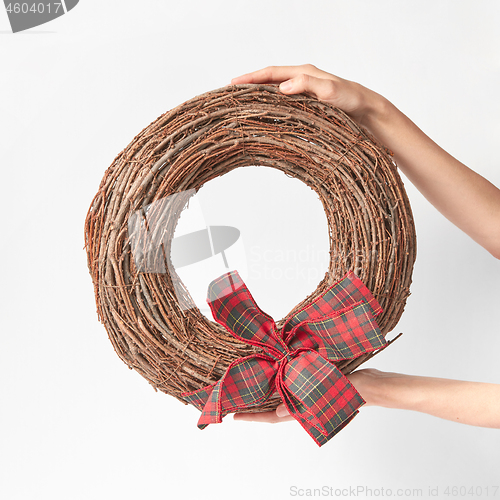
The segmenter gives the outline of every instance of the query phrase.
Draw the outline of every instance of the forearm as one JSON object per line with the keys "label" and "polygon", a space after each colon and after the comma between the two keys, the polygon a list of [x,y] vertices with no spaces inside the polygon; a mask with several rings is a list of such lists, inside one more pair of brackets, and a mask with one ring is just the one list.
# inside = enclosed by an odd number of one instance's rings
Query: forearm
{"label": "forearm", "polygon": [[325,72],[311,65],[297,66],[269,67],[233,79],[232,84],[247,83],[279,83],[281,91],[287,94],[308,93],[343,110],[367,129],[383,144],[393,151],[398,166],[430,202],[446,217],[496,257],[500,259],[500,190],[481,176],[461,163],[441,148],[420,130],[416,125],[385,98],[361,85]]}
{"label": "forearm", "polygon": [[382,372],[368,369],[350,375],[349,377],[368,405],[410,410],[421,412],[445,419],[476,426],[496,428],[500,428],[500,385],[495,384],[459,381],[439,378],[425,377]]}
{"label": "forearm", "polygon": [[446,217],[496,257],[500,259],[500,190],[484,178],[454,158],[435,143],[407,117],[386,99],[374,93],[370,93],[370,111],[363,116],[363,124],[378,140],[392,151],[397,165],[408,178],[431,203]]}

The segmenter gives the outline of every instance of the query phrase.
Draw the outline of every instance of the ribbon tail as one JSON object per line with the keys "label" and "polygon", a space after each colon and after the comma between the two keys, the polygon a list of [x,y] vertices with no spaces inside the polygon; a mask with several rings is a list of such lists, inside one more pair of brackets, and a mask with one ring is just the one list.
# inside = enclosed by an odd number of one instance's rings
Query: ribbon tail
{"label": "ribbon tail", "polygon": [[202,389],[189,393],[180,394],[186,401],[191,403],[202,411],[198,424],[199,429],[203,429],[209,424],[222,422],[222,418],[236,409],[248,408],[262,404],[274,391],[274,381],[277,369],[277,361],[265,355],[257,354],[236,360],[230,365],[221,379],[217,382]]}
{"label": "ribbon tail", "polygon": [[[333,427],[333,428],[329,434],[324,427],[315,425],[308,419],[311,414],[308,410],[305,410],[304,414],[291,413],[304,429],[320,447],[324,445],[350,423],[359,412],[359,410],[354,410],[351,414],[347,415],[345,419]],[[286,402],[284,406],[288,406]]]}
{"label": "ribbon tail", "polygon": [[195,391],[181,393],[181,398],[187,402],[191,404],[201,411],[202,411],[214,388],[218,382],[214,382],[214,383],[202,388]]}
{"label": "ribbon tail", "polygon": [[307,424],[303,424],[300,422],[303,427],[320,447],[327,443],[331,439],[339,432],[350,423],[359,412],[357,409],[353,414],[348,417],[345,421],[337,426],[331,433],[326,436],[322,433],[316,428]]}
{"label": "ribbon tail", "polygon": [[350,422],[358,412],[358,408],[362,406],[365,402],[355,388],[336,366],[314,351],[304,351],[299,356],[288,362],[278,374],[277,386],[284,403],[290,412],[320,447],[327,442]]}

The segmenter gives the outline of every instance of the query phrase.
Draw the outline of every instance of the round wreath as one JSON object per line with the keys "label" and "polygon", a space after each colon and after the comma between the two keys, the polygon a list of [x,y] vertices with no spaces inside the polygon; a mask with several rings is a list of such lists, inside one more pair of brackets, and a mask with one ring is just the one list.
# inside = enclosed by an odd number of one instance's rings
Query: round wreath
{"label": "round wreath", "polygon": [[[180,393],[196,390],[218,380],[232,361],[255,352],[256,348],[238,341],[221,326],[209,320],[195,307],[187,310],[181,305],[178,290],[184,290],[186,301],[190,295],[175,272],[155,273],[138,269],[131,254],[131,236],[128,223],[132,214],[175,193],[198,191],[205,183],[238,167],[251,166],[273,167],[304,182],[317,193],[324,207],[330,234],[330,267],[315,291],[294,308],[290,314],[309,303],[348,271],[353,270],[370,290],[385,311],[376,320],[384,336],[395,327],[402,313],[408,296],[415,256],[416,238],[409,201],[390,153],[340,110],[306,95],[285,96],[273,85],[237,85],[215,90],[196,97],[161,116],[142,131],[115,159],[106,172],[86,217],[85,238],[89,269],[93,280],[98,314],[119,357],[149,381],[153,387],[182,401]],[[162,227],[166,233],[173,234],[186,199],[181,197]],[[354,360],[339,362],[337,366],[346,375],[374,354],[366,354]],[[258,407],[247,410],[255,412],[273,409],[281,402],[277,396]]]}

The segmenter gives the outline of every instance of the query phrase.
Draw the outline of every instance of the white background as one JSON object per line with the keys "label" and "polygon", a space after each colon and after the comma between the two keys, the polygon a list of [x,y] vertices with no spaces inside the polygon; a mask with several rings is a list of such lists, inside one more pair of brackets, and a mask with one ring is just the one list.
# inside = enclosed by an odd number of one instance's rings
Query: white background
{"label": "white background", "polygon": [[[108,2],[84,0],[65,16],[24,33],[11,34],[6,12],[0,8],[0,162],[2,175],[0,425],[0,499],[169,499],[290,498],[290,488],[383,488],[391,490],[421,488],[425,499],[431,486],[443,499],[446,486],[482,487],[486,498],[486,487],[499,486],[500,430],[469,427],[422,414],[365,407],[349,427],[320,449],[295,422],[273,425],[234,422],[231,416],[201,432],[196,427],[198,411],[152,389],[146,381],[119,361],[96,315],[92,284],[87,270],[83,236],[84,218],[106,168],[138,132],[161,114],[191,97],[229,83],[232,77],[270,64],[311,64],[374,89],[389,98],[442,147],[499,186],[498,138],[500,134],[500,3],[496,1],[388,1],[211,1],[172,2],[155,0]],[[500,302],[500,263],[441,216],[412,186],[406,183],[417,226],[418,250],[411,296],[396,332],[405,332],[400,340],[366,366],[412,374],[500,383],[498,310]],[[227,221],[216,211],[217,222],[255,230],[245,241],[246,248],[300,249],[302,244],[286,237],[296,220],[307,220],[307,241],[319,248],[326,243],[326,225],[319,200],[308,188],[267,169],[241,169],[214,183],[214,197],[241,188],[240,205]],[[316,286],[314,282],[255,279],[249,285],[263,309],[279,318]],[[255,231],[259,216],[279,224],[283,231]],[[272,204],[267,193],[278,196]]]}

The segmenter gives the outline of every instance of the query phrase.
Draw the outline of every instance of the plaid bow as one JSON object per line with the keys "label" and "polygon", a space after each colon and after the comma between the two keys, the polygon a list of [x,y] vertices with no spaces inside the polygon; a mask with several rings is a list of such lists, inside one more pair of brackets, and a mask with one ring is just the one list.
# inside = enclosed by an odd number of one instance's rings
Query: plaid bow
{"label": "plaid bow", "polygon": [[354,273],[350,272],[314,300],[285,321],[282,328],[278,330],[272,318],[260,310],[237,271],[231,271],[214,280],[209,286],[207,301],[211,308],[214,319],[240,341],[262,348],[260,352],[238,359],[231,363],[219,381],[196,391],[180,394],[184,399],[202,411],[198,424],[201,429],[212,423],[220,423],[225,415],[231,412],[260,405],[277,390],[288,410],[319,445],[323,445],[352,420],[365,401],[334,363],[343,360],[352,359],[385,346],[386,342],[373,318],[383,311],[370,291]]}

